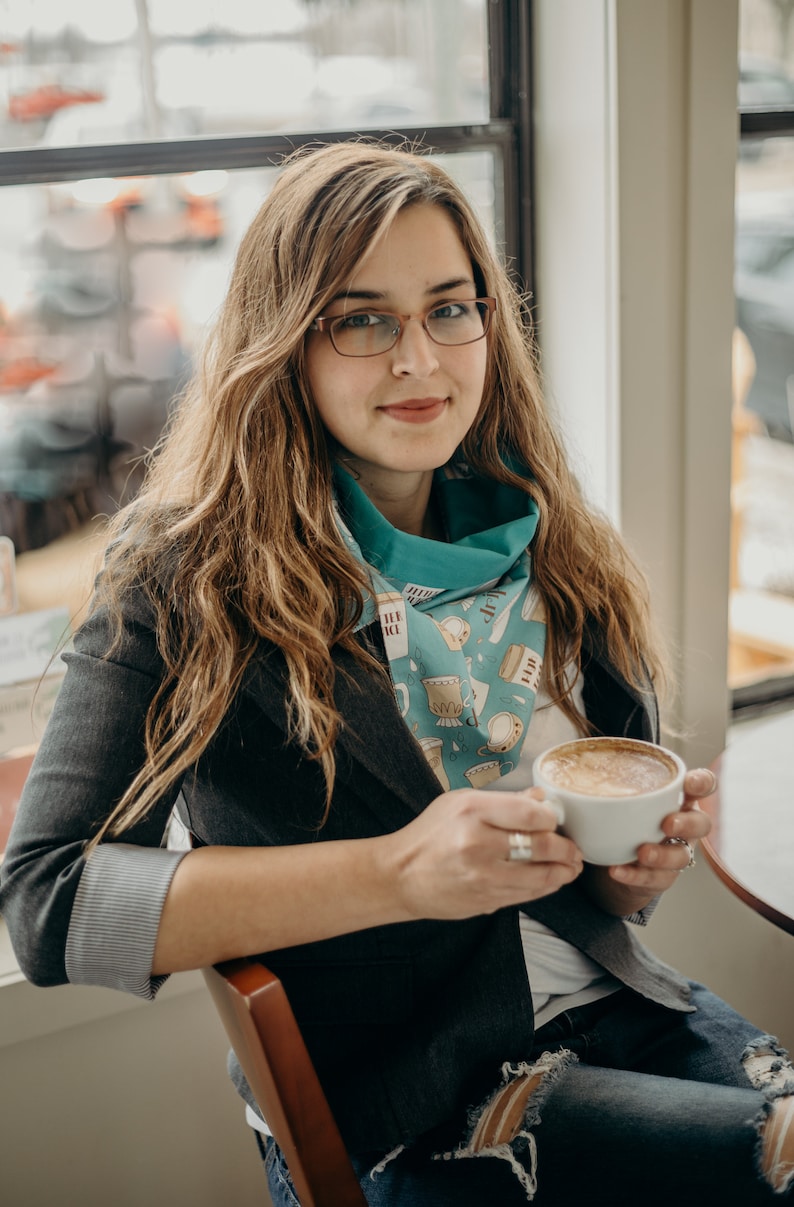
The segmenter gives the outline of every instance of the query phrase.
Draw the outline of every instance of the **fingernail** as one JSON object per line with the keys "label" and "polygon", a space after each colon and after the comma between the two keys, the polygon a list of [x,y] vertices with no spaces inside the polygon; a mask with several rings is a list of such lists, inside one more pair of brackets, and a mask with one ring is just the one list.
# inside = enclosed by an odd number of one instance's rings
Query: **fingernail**
{"label": "fingernail", "polygon": [[715,774],[708,768],[697,769],[697,774],[700,785],[700,789],[704,795],[712,795],[716,790],[718,781]]}

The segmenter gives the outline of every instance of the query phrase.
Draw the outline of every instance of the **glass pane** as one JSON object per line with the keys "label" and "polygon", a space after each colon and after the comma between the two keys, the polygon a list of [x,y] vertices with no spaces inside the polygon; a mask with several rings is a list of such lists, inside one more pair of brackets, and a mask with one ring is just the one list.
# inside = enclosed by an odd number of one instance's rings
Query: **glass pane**
{"label": "glass pane", "polygon": [[488,120],[486,0],[279,0],[278,4],[257,5],[245,0],[117,0],[101,6],[94,0],[0,0],[0,146],[95,144],[187,136],[301,130],[361,129]]}
{"label": "glass pane", "polygon": [[[97,516],[111,511],[133,494],[141,478],[140,456],[156,443],[174,397],[188,373],[208,323],[223,296],[232,260],[241,236],[276,178],[276,167],[232,172],[211,171],[179,176],[87,181],[47,186],[10,187],[1,191],[4,219],[0,232],[0,535],[12,538],[18,555],[19,602],[22,610],[64,602],[64,586],[48,569],[60,559],[90,559]],[[470,152],[440,157],[471,196],[496,243],[502,223],[501,196],[494,185],[500,167],[491,154]],[[77,573],[71,608],[76,614],[90,586],[92,575]]]}
{"label": "glass pane", "polygon": [[[0,534],[11,538],[20,557],[73,533],[90,531],[94,516],[111,510],[133,493],[141,477],[140,457],[157,441],[173,397],[188,372],[198,340],[223,291],[237,235],[268,188],[275,169],[243,174],[232,183],[225,172],[204,172],[184,176],[81,181],[70,184],[8,188],[2,192],[4,218],[0,248]],[[20,606],[25,607],[24,565],[20,566]]]}
{"label": "glass pane", "polygon": [[[732,534],[730,686],[751,693],[755,684],[783,684],[794,672],[794,135],[786,137],[741,140],[738,156],[736,190],[734,389],[733,530]],[[794,105],[794,5],[761,0],[742,0],[739,101],[742,106]]]}

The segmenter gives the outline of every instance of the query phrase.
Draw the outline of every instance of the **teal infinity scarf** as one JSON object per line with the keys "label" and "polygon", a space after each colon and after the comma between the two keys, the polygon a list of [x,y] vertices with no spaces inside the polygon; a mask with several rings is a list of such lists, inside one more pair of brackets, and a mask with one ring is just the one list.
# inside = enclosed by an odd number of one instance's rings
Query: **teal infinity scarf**
{"label": "teal infinity scarf", "polygon": [[539,518],[535,501],[517,489],[450,468],[437,471],[434,486],[447,525],[449,544],[403,533],[387,521],[345,470],[335,470],[335,481],[342,534],[353,554],[367,567],[373,589],[360,625],[379,617],[398,707],[444,789],[485,785],[513,768],[531,717],[540,676],[546,636],[545,613],[532,581],[530,546]]}

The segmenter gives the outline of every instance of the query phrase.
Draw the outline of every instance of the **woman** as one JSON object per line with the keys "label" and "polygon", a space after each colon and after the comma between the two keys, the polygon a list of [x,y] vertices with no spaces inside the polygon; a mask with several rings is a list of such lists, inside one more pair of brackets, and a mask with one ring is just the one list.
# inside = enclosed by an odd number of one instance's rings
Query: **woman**
{"label": "woman", "polygon": [[[685,806],[664,821],[667,842],[643,845],[631,866],[588,867],[525,774],[534,753],[566,737],[595,732],[658,739],[654,686],[663,674],[641,579],[615,532],[580,497],[543,406],[519,300],[459,188],[426,157],[361,143],[324,147],[290,161],[245,236],[209,350],[136,502],[115,522],[103,575],[25,792],[3,871],[2,905],[24,973],[38,983],[99,983],[152,997],[168,973],[262,951],[282,979],[371,1203],[615,1203],[642,1185],[642,1201],[765,1203],[790,1179],[789,1085],[781,1054],[732,1010],[652,957],[633,934],[658,896],[674,883],[709,824],[694,803],[714,788],[710,772],[689,773]],[[282,1158],[238,1077],[263,1149],[274,1203],[296,1202]],[[159,846],[174,804],[198,843],[188,854]],[[513,747],[491,751],[487,723],[496,709],[513,717]],[[503,670],[519,650],[524,661],[521,682]],[[517,777],[515,791],[489,787],[504,772]]]}

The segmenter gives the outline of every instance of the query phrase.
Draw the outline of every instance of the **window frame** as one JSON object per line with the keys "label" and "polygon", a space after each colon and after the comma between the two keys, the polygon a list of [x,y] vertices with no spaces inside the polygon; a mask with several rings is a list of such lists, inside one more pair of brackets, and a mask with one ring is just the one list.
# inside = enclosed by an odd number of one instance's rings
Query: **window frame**
{"label": "window frame", "polygon": [[[730,696],[732,718],[736,719],[762,713],[794,699],[794,675],[781,675],[731,689]],[[760,139],[794,137],[794,106],[756,105],[758,106],[739,106],[739,139],[743,142],[750,142]]]}
{"label": "window frame", "polygon": [[343,141],[365,135],[396,145],[406,140],[431,152],[454,153],[487,150],[494,154],[504,222],[503,255],[526,289],[532,281],[531,62],[531,5],[520,0],[485,0],[487,13],[490,113],[488,122],[355,130],[306,130],[273,134],[233,135],[72,146],[0,149],[0,186],[51,184],[100,177],[171,175],[210,169],[248,169],[277,164],[286,154],[310,143]]}

